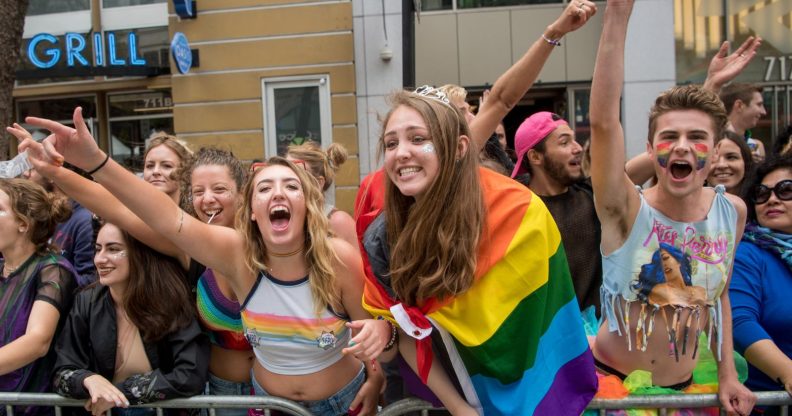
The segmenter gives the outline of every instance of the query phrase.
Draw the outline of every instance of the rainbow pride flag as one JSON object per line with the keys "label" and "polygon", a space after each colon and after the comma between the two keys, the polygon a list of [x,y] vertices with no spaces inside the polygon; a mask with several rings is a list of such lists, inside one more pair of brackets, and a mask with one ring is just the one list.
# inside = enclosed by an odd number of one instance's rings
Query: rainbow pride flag
{"label": "rainbow pride flag", "polygon": [[[419,308],[406,308],[411,316],[419,309],[440,333],[467,401],[485,415],[580,415],[598,389],[592,355],[584,333],[583,324],[573,289],[566,258],[557,227],[543,202],[525,187],[505,177],[482,168],[480,174],[487,212],[486,229],[480,240],[475,284],[466,293],[450,299],[431,300]],[[399,302],[390,297],[364,256],[366,275],[363,306],[373,315],[394,318],[390,308]],[[358,224],[358,230],[364,230],[368,224]]]}

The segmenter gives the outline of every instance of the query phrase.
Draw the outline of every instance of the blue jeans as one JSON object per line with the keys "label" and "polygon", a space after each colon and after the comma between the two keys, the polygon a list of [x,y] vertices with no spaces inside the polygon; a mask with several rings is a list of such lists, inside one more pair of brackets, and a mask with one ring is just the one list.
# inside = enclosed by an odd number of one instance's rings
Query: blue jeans
{"label": "blue jeans", "polygon": [[[349,383],[327,399],[311,401],[295,401],[305,407],[312,413],[319,416],[330,416],[345,415],[349,412],[351,404],[366,379],[365,367],[361,365],[361,370]],[[252,375],[252,383],[256,395],[269,395],[259,384]]]}
{"label": "blue jeans", "polygon": [[[248,396],[252,394],[252,386],[250,383],[229,381],[218,377],[209,372],[207,394],[220,396],[235,395],[233,396],[239,395]],[[248,409],[242,408],[227,408],[221,409],[219,408],[215,410],[217,416],[247,416],[248,412]],[[208,409],[205,413],[208,414]]]}

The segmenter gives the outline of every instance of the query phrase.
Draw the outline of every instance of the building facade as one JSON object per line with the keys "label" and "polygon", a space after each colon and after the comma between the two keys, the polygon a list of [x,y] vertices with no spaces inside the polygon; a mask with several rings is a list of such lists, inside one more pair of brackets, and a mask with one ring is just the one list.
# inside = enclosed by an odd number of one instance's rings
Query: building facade
{"label": "building facade", "polygon": [[[69,124],[74,107],[81,106],[99,145],[118,161],[134,170],[141,169],[146,138],[158,130],[176,134],[194,149],[207,145],[229,148],[244,162],[282,153],[289,144],[308,140],[343,143],[352,157],[342,167],[328,196],[339,208],[351,212],[360,179],[378,166],[379,118],[387,111],[386,95],[403,86],[457,84],[469,89],[471,103],[526,51],[569,2],[563,0],[199,0],[30,0],[14,97],[18,121],[29,115],[50,117]],[[750,35],[761,35],[766,41],[740,80],[763,86],[768,114],[752,134],[767,144],[792,121],[792,2],[785,0],[642,0],[636,4],[628,36],[622,113],[629,156],[644,151],[647,132],[646,113],[659,92],[675,84],[704,81],[707,64],[725,38],[737,45]],[[568,35],[550,57],[535,85],[504,121],[510,138],[522,120],[535,111],[548,110],[564,115],[582,140],[587,139],[589,90],[602,23],[602,12],[583,28]],[[181,50],[181,61],[191,58],[193,66],[181,73],[173,51]],[[182,33],[189,46],[171,47],[177,33]],[[192,5],[197,13],[191,17],[184,14]]]}

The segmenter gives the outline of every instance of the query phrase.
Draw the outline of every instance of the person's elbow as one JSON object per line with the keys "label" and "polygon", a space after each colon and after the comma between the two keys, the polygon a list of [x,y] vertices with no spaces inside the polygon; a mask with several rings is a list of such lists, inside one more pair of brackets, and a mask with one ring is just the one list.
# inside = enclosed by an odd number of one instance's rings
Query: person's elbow
{"label": "person's elbow", "polygon": [[52,342],[52,336],[45,336],[47,335],[32,333],[29,337],[29,341],[26,347],[32,355],[33,360],[45,357],[49,353]]}

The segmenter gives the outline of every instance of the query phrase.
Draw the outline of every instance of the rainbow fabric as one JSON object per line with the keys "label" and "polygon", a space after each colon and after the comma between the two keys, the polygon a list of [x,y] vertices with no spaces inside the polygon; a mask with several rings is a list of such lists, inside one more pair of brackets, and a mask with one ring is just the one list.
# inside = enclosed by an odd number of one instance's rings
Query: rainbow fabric
{"label": "rainbow fabric", "polygon": [[[419,309],[440,333],[468,402],[487,415],[501,414],[518,415],[580,415],[596,392],[597,384],[592,355],[586,339],[558,229],[543,202],[524,186],[483,168],[480,173],[487,214],[486,227],[479,246],[476,282],[466,293],[450,299],[429,301]],[[364,256],[366,275],[364,306],[371,314],[393,318],[390,308],[395,304],[372,271],[368,257]],[[419,308],[407,308],[411,318]],[[358,224],[360,231],[369,224]],[[420,367],[421,340],[418,346]]]}

